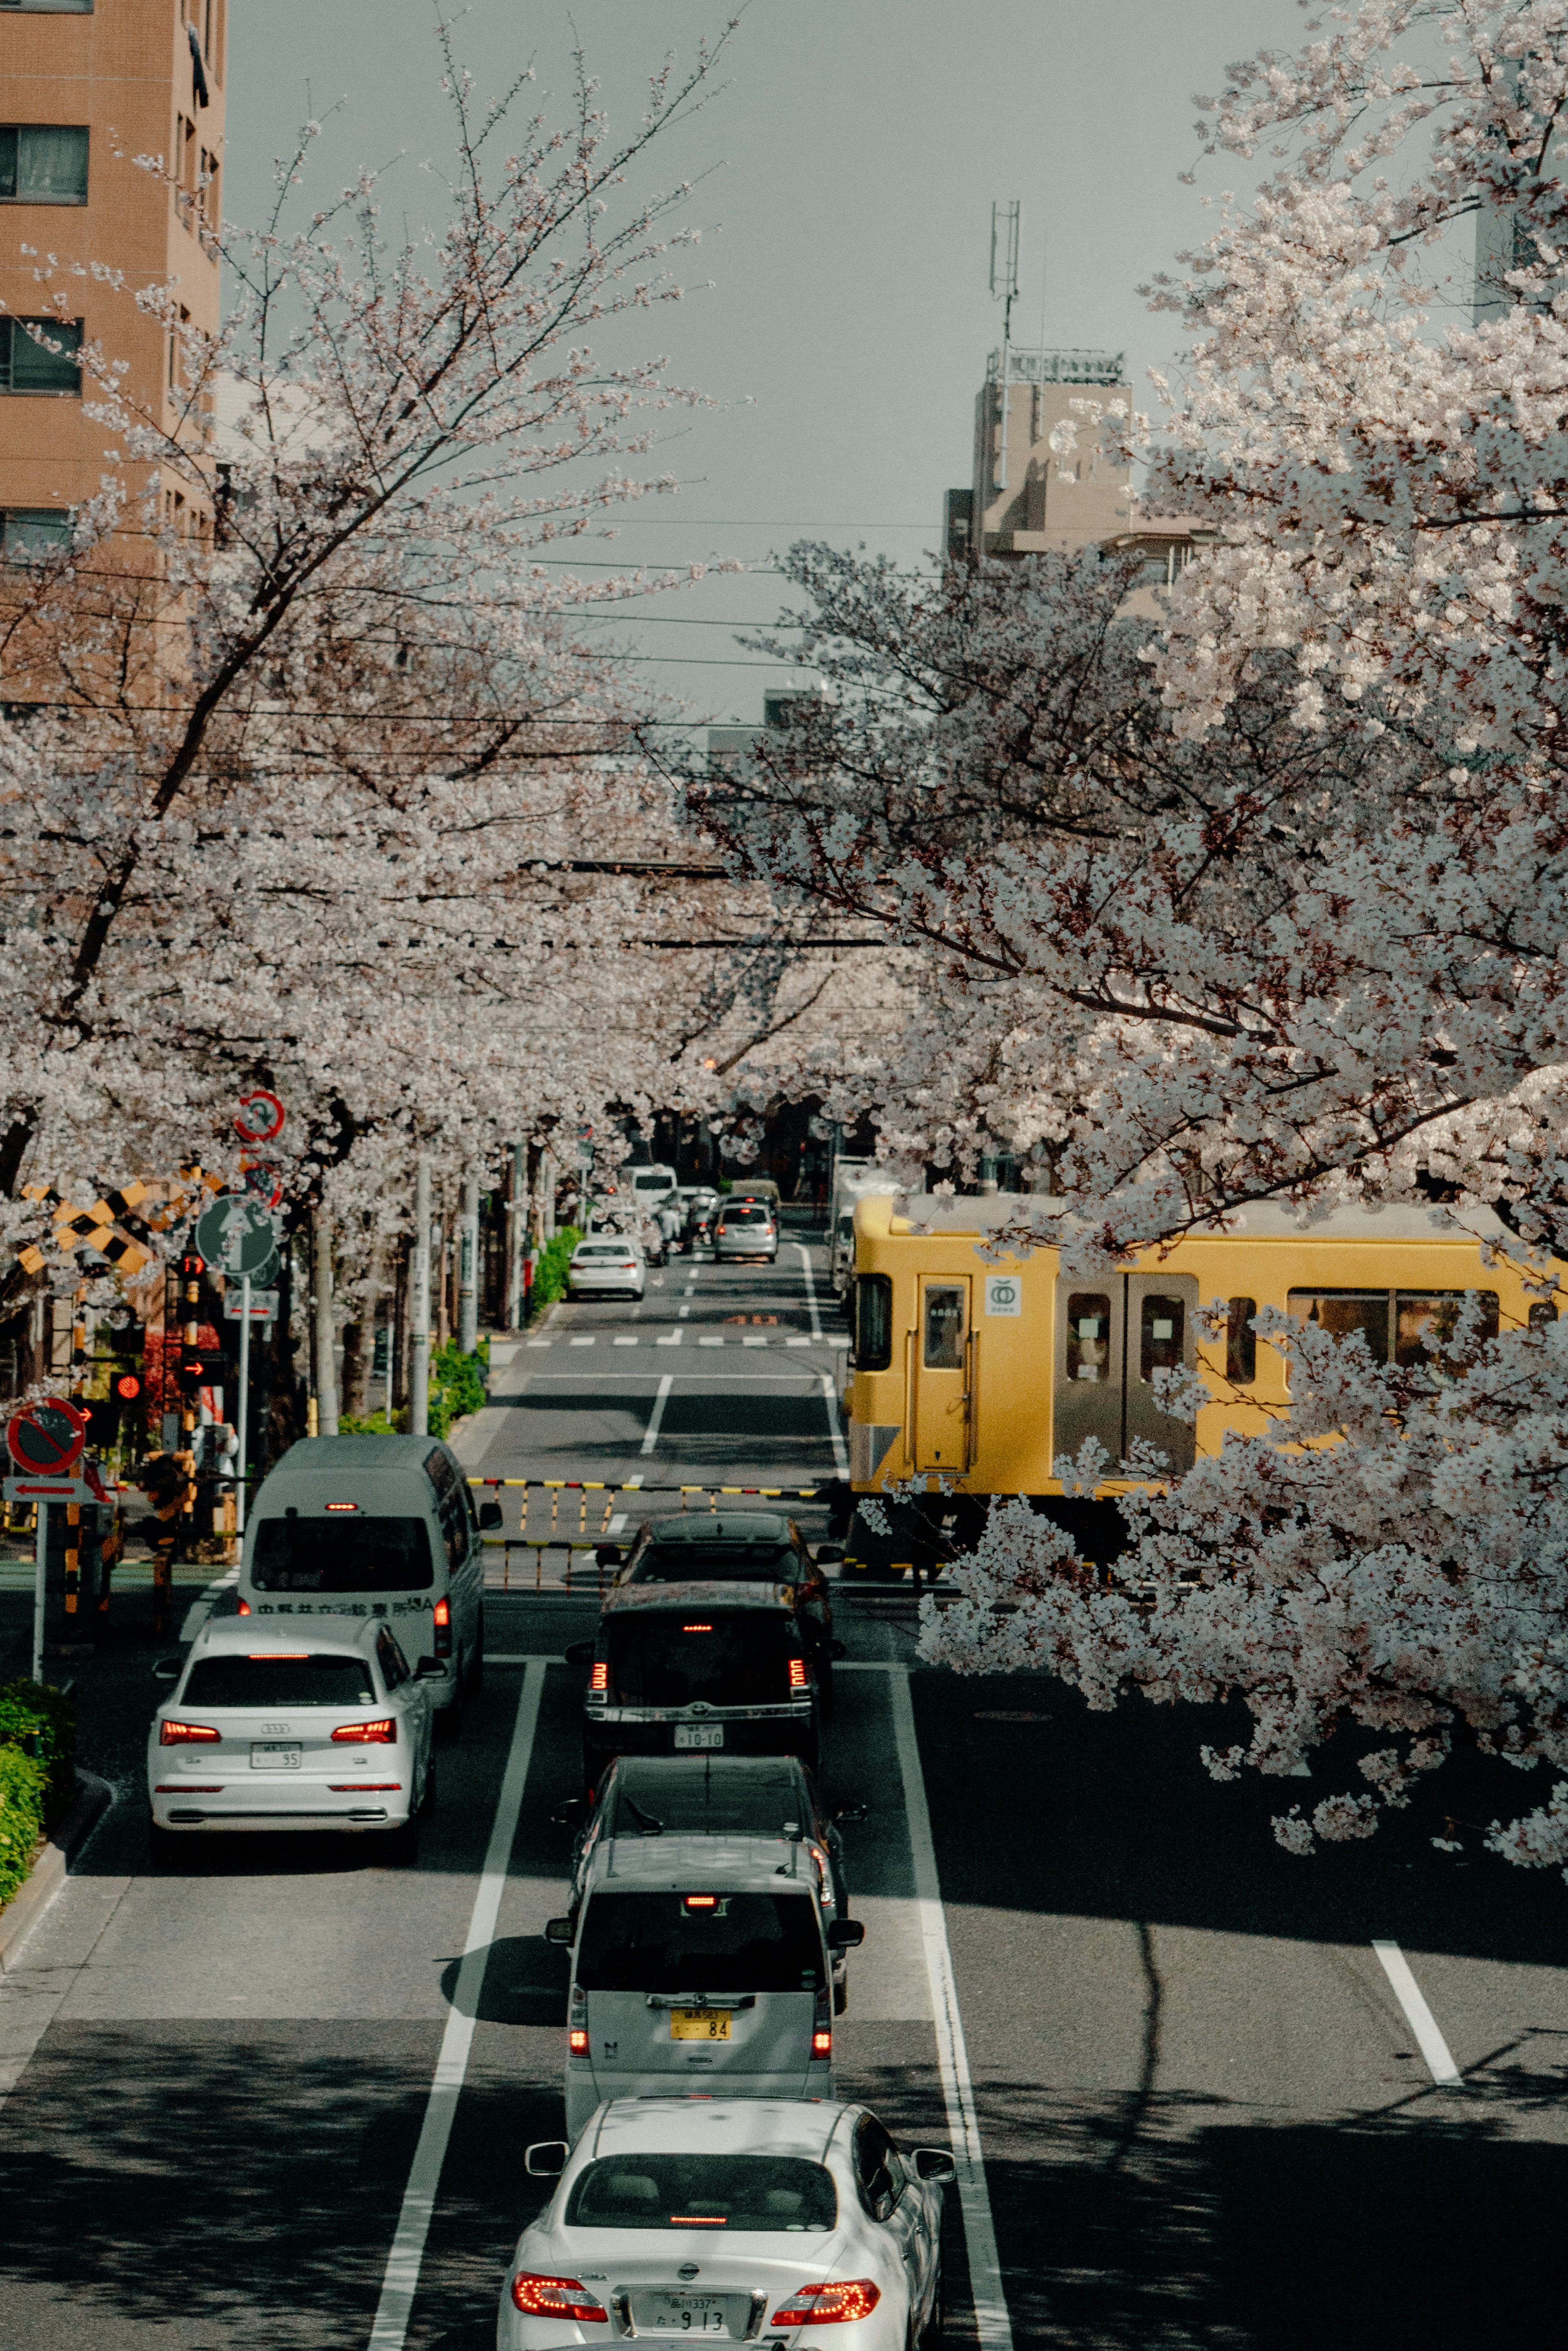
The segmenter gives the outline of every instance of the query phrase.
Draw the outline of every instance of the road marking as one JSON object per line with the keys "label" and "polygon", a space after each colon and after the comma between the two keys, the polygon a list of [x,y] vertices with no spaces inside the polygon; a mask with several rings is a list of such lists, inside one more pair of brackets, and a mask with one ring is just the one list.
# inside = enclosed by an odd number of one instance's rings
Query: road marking
{"label": "road marking", "polygon": [[574,1336],[569,1339],[569,1345],[580,1348],[591,1347],[595,1343],[595,1338],[591,1336]]}
{"label": "road marking", "polygon": [[638,1338],[634,1336],[618,1336],[614,1338],[613,1344],[619,1347],[635,1347],[639,1343]]}
{"label": "road marking", "polygon": [[841,1479],[849,1476],[849,1460],[839,1422],[839,1411],[836,1386],[832,1374],[824,1373],[819,1376],[827,1413],[830,1440],[832,1445],[837,1470]]}
{"label": "road marking", "polygon": [[700,1347],[712,1348],[721,1348],[724,1343],[722,1337],[703,1336],[698,1338],[697,1343]]}
{"label": "road marking", "polygon": [[444,2158],[469,2059],[487,1959],[506,1882],[536,1733],[545,1676],[544,1663],[537,1657],[529,1660],[519,1696],[510,1748],[452,2003],[390,2254],[370,2339],[370,2351],[403,2351]]}
{"label": "road marking", "polygon": [[766,1337],[758,1336],[755,1337],[744,1336],[741,1343],[744,1347],[750,1348],[765,1348],[769,1343]]}
{"label": "road marking", "polygon": [[552,1341],[546,1339],[528,1340],[526,1343],[527,1347],[531,1350],[539,1349],[548,1349],[553,1344]]}
{"label": "road marking", "polygon": [[683,1304],[678,1310],[677,1320],[685,1320],[689,1316],[690,1309],[688,1305]]}
{"label": "road marking", "polygon": [[805,1287],[806,1301],[811,1325],[810,1335],[812,1339],[821,1341],[822,1335],[809,1249],[804,1244],[795,1244],[801,1261]]}
{"label": "road marking", "polygon": [[812,1344],[811,1340],[807,1335],[793,1335],[785,1339],[784,1345],[792,1348],[803,1348]]}
{"label": "road marking", "polygon": [[661,1378],[641,1447],[643,1456],[652,1456],[654,1451],[666,1403],[673,1385],[674,1374],[667,1374]]}
{"label": "road marking", "polygon": [[1393,1941],[1374,1939],[1372,1947],[1381,1963],[1435,2083],[1444,2085],[1462,2085],[1463,2079],[1399,1945]]}
{"label": "road marking", "polygon": [[661,1346],[676,1346],[682,1343],[684,1334],[677,1329],[664,1336],[656,1339],[654,1344]]}
{"label": "road marking", "polygon": [[995,2351],[1011,2351],[1012,2331],[1003,2288],[995,2230],[943,1905],[907,1671],[894,1673],[889,1688],[913,1859],[916,1903],[931,1996],[941,2080],[955,2160],[978,2340]]}

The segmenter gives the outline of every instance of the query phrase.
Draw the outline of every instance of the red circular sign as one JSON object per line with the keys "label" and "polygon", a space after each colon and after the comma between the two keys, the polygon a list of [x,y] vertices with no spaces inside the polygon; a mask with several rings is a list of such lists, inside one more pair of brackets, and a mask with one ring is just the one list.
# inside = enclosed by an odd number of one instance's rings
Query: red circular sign
{"label": "red circular sign", "polygon": [[6,1442],[13,1458],[22,1471],[37,1474],[62,1476],[71,1473],[81,1456],[85,1443],[86,1416],[74,1405],[63,1399],[50,1399],[26,1407],[11,1418],[6,1428]]}
{"label": "red circular sign", "polygon": [[274,1140],[281,1131],[287,1115],[280,1099],[268,1089],[255,1088],[242,1096],[234,1124],[242,1141],[251,1144]]}

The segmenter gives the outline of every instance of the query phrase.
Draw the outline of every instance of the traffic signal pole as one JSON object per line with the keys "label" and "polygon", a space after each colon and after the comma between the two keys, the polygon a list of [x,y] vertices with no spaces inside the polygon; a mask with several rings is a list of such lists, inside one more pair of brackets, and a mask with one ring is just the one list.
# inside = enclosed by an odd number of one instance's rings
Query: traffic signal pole
{"label": "traffic signal pole", "polygon": [[246,1526],[246,1509],[247,1453],[251,1283],[249,1274],[242,1276],[236,1430],[237,1447],[235,1489],[236,1510],[236,1532],[243,1537]]}
{"label": "traffic signal pole", "polygon": [[43,1673],[47,1545],[47,1502],[39,1498],[36,1505],[37,1533],[31,1677],[35,1684],[41,1684]]}

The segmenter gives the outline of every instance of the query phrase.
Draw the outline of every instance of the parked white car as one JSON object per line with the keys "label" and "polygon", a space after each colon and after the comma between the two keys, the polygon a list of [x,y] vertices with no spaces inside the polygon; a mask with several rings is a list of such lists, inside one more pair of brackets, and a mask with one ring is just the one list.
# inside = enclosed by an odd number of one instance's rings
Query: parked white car
{"label": "parked white car", "polygon": [[547,2141],[528,2147],[525,2167],[534,2176],[561,2174],[554,2198],[519,2238],[500,2297],[497,2351],[541,2351],[625,2338],[799,2341],[820,2326],[853,2322],[852,2351],[937,2351],[942,2328],[941,2191],[955,2171],[946,2149],[901,2150],[874,2116],[860,2105],[782,2100],[620,2099],[600,2106],[574,2146]]}
{"label": "parked white car", "polygon": [[645,1287],[645,1256],[639,1243],[628,1237],[597,1233],[580,1242],[568,1267],[568,1288],[570,1297],[621,1295],[642,1300]]}
{"label": "parked white car", "polygon": [[434,1797],[430,1684],[443,1670],[433,1659],[413,1673],[389,1625],[313,1614],[306,1623],[262,1627],[251,1617],[214,1618],[204,1626],[185,1659],[162,1660],[154,1676],[176,1686],[152,1719],[146,1755],[153,1861],[168,1862],[183,1838],[213,1834],[338,1831],[384,1837],[388,1858],[401,1863],[416,1857],[419,1816],[432,1810]]}

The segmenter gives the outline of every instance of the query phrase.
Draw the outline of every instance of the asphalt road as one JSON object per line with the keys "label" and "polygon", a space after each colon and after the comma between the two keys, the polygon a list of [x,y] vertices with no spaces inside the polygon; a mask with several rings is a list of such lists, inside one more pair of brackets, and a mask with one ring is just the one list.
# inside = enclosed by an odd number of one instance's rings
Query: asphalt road
{"label": "asphalt road", "polygon": [[[911,1668],[914,1602],[839,1587],[839,1630],[849,1649],[824,1764],[831,1792],[871,1805],[849,1844],[853,1907],[868,1923],[838,2042],[841,2085],[925,2141],[962,2133],[967,2069],[982,2160],[946,2218],[951,2326],[959,2339],[1080,2346],[1353,2346],[1450,2351],[1554,2338],[1561,2318],[1568,1999],[1562,1883],[1429,1844],[1442,1819],[1410,1811],[1373,1841],[1301,1864],[1270,1836],[1280,1788],[1210,1783],[1195,1758],[1198,1735],[1228,1743],[1234,1723],[1138,1705],[1107,1717],[1038,1677],[972,1683]],[[560,1904],[569,1844],[549,1815],[576,1783],[576,1675],[554,1659],[593,1622],[591,1594],[491,1590],[487,1687],[440,1758],[441,1798],[415,1872],[385,1870],[355,1847],[204,1846],[180,1876],[149,1876],[139,1790],[153,1650],[138,1594],[120,1611],[112,1646],[78,1668],[85,1756],[121,1793],[0,1989],[0,2338],[5,2351],[223,2351],[371,2343],[469,2351],[489,2343],[501,2265],[519,2220],[543,2198],[520,2164],[527,2141],[559,2132],[564,1975],[540,1928]],[[674,1269],[641,1311],[578,1306],[553,1318],[548,1348],[519,1347],[464,1442],[476,1474],[809,1485],[836,1467],[821,1380],[835,1374],[787,1249],[778,1272]],[[1482,1823],[1519,1791],[1477,1780],[1446,1800]],[[681,1329],[680,1371],[647,1370],[617,1336],[648,1346]],[[2,1593],[0,1637],[14,1658],[26,1603]],[[1006,2306],[988,2303],[989,2220]],[[698,1373],[696,1337],[726,1342]],[[431,2098],[437,2065],[461,2087]],[[666,1374],[664,1418],[643,1452]]]}

